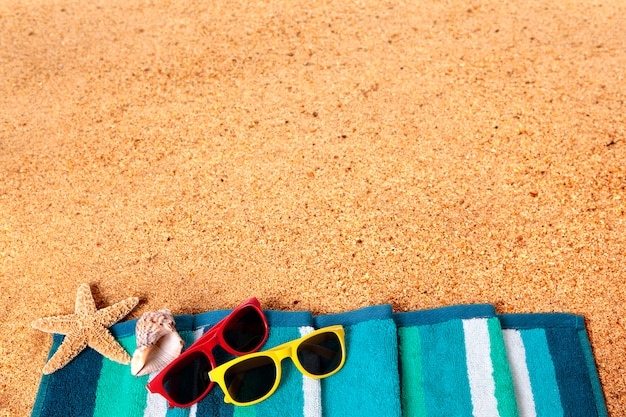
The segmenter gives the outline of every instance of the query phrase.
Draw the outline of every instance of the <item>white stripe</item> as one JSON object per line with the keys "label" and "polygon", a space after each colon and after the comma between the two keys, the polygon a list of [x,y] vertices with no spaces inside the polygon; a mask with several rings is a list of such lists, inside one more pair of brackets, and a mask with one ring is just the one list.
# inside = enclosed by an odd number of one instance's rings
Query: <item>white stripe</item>
{"label": "white stripe", "polygon": [[503,329],[503,333],[505,346],[513,380],[515,393],[520,417],[537,417],[536,408],[532,391],[529,372],[526,360],[526,353],[521,334],[518,330],[512,329]]}
{"label": "white stripe", "polygon": [[463,320],[467,367],[473,408],[473,415],[477,417],[499,417],[497,400],[495,394],[495,382],[493,376],[494,371],[491,356],[491,350],[487,319],[475,319]]}
{"label": "white stripe", "polygon": [[[321,392],[321,384],[319,379],[316,379],[303,375],[303,394],[304,400],[303,417],[322,417]],[[299,328],[301,336],[304,336],[314,331],[314,328],[310,326],[304,326]]]}
{"label": "white stripe", "polygon": [[[144,410],[144,417],[165,417],[167,413],[168,406],[167,405],[167,401],[164,397],[159,394],[153,394],[147,390],[146,408]],[[158,374],[156,372],[149,375],[149,382]]]}

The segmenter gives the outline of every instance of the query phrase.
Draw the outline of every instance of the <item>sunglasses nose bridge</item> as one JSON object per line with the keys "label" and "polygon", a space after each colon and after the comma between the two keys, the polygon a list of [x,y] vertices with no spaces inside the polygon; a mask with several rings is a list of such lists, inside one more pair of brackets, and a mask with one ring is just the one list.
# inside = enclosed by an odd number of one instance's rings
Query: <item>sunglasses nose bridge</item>
{"label": "sunglasses nose bridge", "polygon": [[200,351],[204,352],[208,354],[207,356],[212,356],[211,354],[213,350],[216,346],[220,344],[218,333],[216,332],[214,328],[211,328],[199,339],[195,345],[192,345],[192,349],[195,351]]}
{"label": "sunglasses nose bridge", "polygon": [[288,343],[269,350],[265,352],[268,356],[272,358],[276,364],[279,369],[280,365],[284,359],[290,358],[294,357],[296,351],[294,348],[295,343]]}

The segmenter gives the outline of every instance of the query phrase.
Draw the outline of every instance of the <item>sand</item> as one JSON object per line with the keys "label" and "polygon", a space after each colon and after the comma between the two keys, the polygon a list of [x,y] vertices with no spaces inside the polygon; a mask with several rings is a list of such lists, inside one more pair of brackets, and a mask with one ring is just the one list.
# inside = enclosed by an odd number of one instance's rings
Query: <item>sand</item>
{"label": "sand", "polygon": [[464,303],[493,303],[500,313],[565,311],[585,316],[610,412],[615,417],[626,414],[626,293],[623,286],[626,255],[626,76],[626,1],[365,1],[326,2],[286,1],[73,1],[0,0],[0,416],[29,415],[52,338],[29,325],[37,317],[72,313],[76,290],[83,281],[91,285],[100,308],[134,295],[143,300],[128,318],[166,307],[178,315],[233,307],[254,294],[266,308],[331,313],[387,302],[400,312]]}

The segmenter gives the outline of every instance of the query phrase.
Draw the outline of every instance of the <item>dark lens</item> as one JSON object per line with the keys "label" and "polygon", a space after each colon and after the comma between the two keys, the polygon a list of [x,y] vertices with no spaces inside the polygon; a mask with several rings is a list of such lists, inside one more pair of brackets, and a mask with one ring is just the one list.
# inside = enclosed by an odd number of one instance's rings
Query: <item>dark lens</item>
{"label": "dark lens", "polygon": [[263,319],[258,310],[250,306],[248,306],[239,311],[229,322],[225,328],[223,334],[224,339],[229,346],[235,351],[245,353],[251,352],[259,348],[266,335],[267,329],[264,323]]}
{"label": "dark lens", "polygon": [[258,399],[270,392],[276,380],[277,374],[276,366],[272,358],[261,356],[246,360],[235,365],[226,371],[224,378],[230,396],[236,401],[242,403],[250,402]]}
{"label": "dark lens", "polygon": [[201,352],[194,352],[181,359],[181,361],[174,368],[170,369],[163,379],[163,387],[172,400],[182,405],[186,405],[195,401],[207,391],[211,382],[208,376],[208,372],[212,369],[210,362],[207,356]]}
{"label": "dark lens", "polygon": [[321,376],[329,373],[337,369],[341,363],[342,359],[342,352],[340,340],[336,334],[328,332],[319,334],[308,339],[300,344],[297,351],[297,357],[303,368],[313,375]]}

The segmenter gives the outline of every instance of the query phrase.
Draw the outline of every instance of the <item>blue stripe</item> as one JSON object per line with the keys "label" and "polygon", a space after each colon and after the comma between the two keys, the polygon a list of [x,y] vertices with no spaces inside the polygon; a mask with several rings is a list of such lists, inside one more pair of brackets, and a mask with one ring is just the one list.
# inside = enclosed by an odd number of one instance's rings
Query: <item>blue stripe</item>
{"label": "blue stripe", "polygon": [[567,417],[586,417],[597,416],[594,397],[584,356],[576,328],[547,328],[546,335],[555,368],[556,379],[558,383],[564,411]]}
{"label": "blue stripe", "polygon": [[[288,311],[264,310],[264,314],[270,327],[288,327],[313,326],[313,316],[311,312],[307,311],[292,312]],[[296,338],[301,337],[299,332],[296,334]]]}
{"label": "blue stripe", "polygon": [[[43,404],[39,403],[40,410],[33,409],[33,414],[42,417],[91,416],[94,410],[97,386],[102,364],[102,356],[91,348],[87,348],[64,367],[49,375],[44,375],[41,379],[46,379],[47,397]],[[54,333],[52,346],[49,357],[56,351],[62,342],[64,337]]]}
{"label": "blue stripe", "polygon": [[527,329],[564,327],[569,328],[584,329],[584,321],[583,317],[567,313],[525,313],[523,314],[506,314],[497,316],[501,322],[503,328],[510,329]]}
{"label": "blue stripe", "polygon": [[586,329],[578,330],[578,334],[583,352],[585,357],[595,400],[598,417],[608,417],[608,412],[606,407],[605,400],[596,365],[591,346],[587,334]]}
{"label": "blue stripe", "polygon": [[489,318],[495,316],[495,309],[492,305],[486,304],[480,305],[460,305],[444,307],[430,310],[404,312],[394,314],[393,317],[396,323],[400,327],[427,325],[442,323],[454,319]]}
{"label": "blue stripe", "polygon": [[375,319],[386,319],[392,317],[392,309],[391,305],[386,304],[367,307],[348,312],[324,315],[314,317],[316,328],[321,328],[337,324],[341,324],[345,326],[349,326]]}
{"label": "blue stripe", "polygon": [[422,365],[425,383],[424,392],[427,416],[472,416],[472,403],[467,371],[463,324],[461,320],[453,320],[433,325],[420,326],[420,338],[422,345]]}
{"label": "blue stripe", "polygon": [[537,416],[546,417],[563,417],[563,409],[561,403],[560,395],[553,363],[544,329],[530,329],[528,330],[520,330],[520,332],[526,353],[526,360],[530,378]]}

